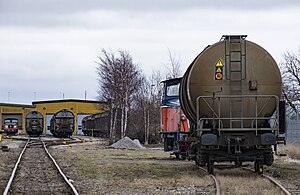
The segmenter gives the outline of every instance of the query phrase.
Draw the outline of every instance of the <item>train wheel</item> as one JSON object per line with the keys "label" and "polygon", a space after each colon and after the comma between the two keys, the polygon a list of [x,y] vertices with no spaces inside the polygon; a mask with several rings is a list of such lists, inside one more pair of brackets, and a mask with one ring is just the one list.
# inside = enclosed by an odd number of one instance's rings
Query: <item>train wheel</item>
{"label": "train wheel", "polygon": [[199,161],[199,156],[200,155],[196,154],[195,159],[195,164],[198,166],[200,166]]}
{"label": "train wheel", "polygon": [[259,174],[263,174],[263,162],[258,160],[255,160],[254,164],[255,172]]}
{"label": "train wheel", "polygon": [[264,154],[264,164],[268,166],[271,166],[273,164],[274,158],[273,154],[271,153],[266,153],[268,154]]}
{"label": "train wheel", "polygon": [[242,165],[242,161],[236,161],[234,162],[236,167],[241,167]]}
{"label": "train wheel", "polygon": [[207,170],[209,174],[213,174],[214,172],[214,164],[213,166],[214,162],[210,160],[209,161],[207,164]]}

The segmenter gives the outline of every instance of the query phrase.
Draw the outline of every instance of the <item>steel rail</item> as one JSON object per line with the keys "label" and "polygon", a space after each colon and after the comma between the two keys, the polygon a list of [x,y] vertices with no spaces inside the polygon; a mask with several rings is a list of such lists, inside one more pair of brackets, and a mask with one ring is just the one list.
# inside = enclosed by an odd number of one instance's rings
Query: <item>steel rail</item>
{"label": "steel rail", "polygon": [[[283,186],[277,181],[273,178],[267,175],[263,174],[261,176],[266,178],[272,182],[274,184],[280,188],[284,193],[284,194],[289,195],[291,195],[291,193]],[[243,169],[248,170],[254,172],[256,172],[251,169],[246,167],[242,167]]]}
{"label": "steel rail", "polygon": [[17,170],[19,164],[21,160],[22,156],[24,153],[30,140],[30,138],[29,138],[24,147],[22,151],[19,156],[19,157],[15,165],[10,178],[3,193],[3,195],[7,195],[11,186]]}
{"label": "steel rail", "polygon": [[41,141],[43,144],[43,146],[45,150],[49,157],[52,161],[63,178],[64,180],[69,186],[72,190],[75,195],[79,195],[79,194],[76,189],[66,176],[62,171],[58,165],[55,160],[49,152],[44,142],[44,141],[41,140]]}
{"label": "steel rail", "polygon": [[[221,195],[221,190],[220,185],[218,181],[214,175],[212,174],[208,174],[211,176],[215,183],[216,189],[216,195]],[[199,166],[199,170],[200,169],[205,172],[207,173],[206,169],[202,167]]]}

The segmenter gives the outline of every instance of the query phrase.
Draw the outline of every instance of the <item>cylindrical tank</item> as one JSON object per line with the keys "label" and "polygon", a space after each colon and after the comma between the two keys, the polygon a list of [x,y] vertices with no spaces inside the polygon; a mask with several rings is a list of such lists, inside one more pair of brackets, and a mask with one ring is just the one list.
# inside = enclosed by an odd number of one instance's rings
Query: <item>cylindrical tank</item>
{"label": "cylindrical tank", "polygon": [[[281,87],[282,83],[280,71],[275,61],[269,53],[260,46],[252,42],[245,40],[245,36],[224,36],[224,39],[208,47],[196,57],[185,73],[181,82],[180,95],[180,102],[184,112],[190,120],[196,124],[197,110],[197,98],[200,96],[222,96],[231,95],[241,96],[272,95],[280,97],[281,93]],[[221,111],[220,115],[225,118],[233,117],[232,110],[240,107],[239,113],[243,113],[241,117],[248,117],[254,115],[257,111],[254,105],[254,101],[246,98],[233,100],[225,100],[221,102]],[[267,115],[272,115],[275,110],[276,104],[276,100],[270,100],[264,107],[259,116],[263,117]],[[211,108],[205,107],[201,109],[202,117],[211,117]],[[259,99],[258,106],[259,108],[269,100]],[[211,106],[214,103],[208,102]]]}

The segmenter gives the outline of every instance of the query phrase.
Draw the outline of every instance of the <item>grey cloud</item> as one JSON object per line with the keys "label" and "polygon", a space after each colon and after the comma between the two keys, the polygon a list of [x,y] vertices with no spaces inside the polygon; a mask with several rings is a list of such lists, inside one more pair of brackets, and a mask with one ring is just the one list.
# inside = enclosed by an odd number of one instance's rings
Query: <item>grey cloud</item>
{"label": "grey cloud", "polygon": [[37,0],[0,0],[0,11],[11,12],[43,13],[47,12],[56,13],[64,13],[82,11],[93,9],[132,10],[130,11],[147,10],[153,11],[158,10],[162,11],[167,10],[176,10],[194,8],[204,8],[237,9],[266,9],[287,7],[300,6],[300,1],[296,0],[254,0],[250,1],[246,0],[180,0],[109,0]]}
{"label": "grey cloud", "polygon": [[239,10],[251,11],[288,8],[300,7],[300,1],[296,0],[288,0],[284,1],[280,0],[253,0],[251,1],[241,0],[191,0],[112,0],[36,0],[0,0],[0,25],[5,26],[36,26],[41,27],[64,26],[82,26],[82,23],[73,19],[71,15],[93,11],[97,12],[106,11],[120,12],[141,13],[139,14],[148,13],[155,14],[155,12],[160,12],[179,11],[193,9],[199,9],[200,12],[203,9]]}
{"label": "grey cloud", "polygon": [[288,0],[284,1],[280,0],[253,0],[251,1],[241,0],[190,0],[112,0],[0,0],[0,26],[36,26],[40,27],[65,26],[72,26],[76,28],[76,25],[83,27],[81,21],[77,21],[72,16],[75,14],[81,14],[92,11],[98,12],[105,11],[111,11],[116,13],[123,12],[130,12],[130,14],[138,13],[141,14],[146,13],[155,14],[155,12],[173,12],[193,9],[197,9],[200,11],[204,9],[237,10],[253,11],[260,10],[264,10],[300,7],[300,1],[296,0]]}

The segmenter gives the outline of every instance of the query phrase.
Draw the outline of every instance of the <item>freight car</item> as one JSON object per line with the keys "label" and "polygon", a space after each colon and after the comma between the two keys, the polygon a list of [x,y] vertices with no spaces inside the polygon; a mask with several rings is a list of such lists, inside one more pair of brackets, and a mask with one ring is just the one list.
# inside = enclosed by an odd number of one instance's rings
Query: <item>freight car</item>
{"label": "freight car", "polygon": [[50,121],[50,132],[56,137],[70,137],[72,134],[74,130],[74,114],[70,111],[66,109],[62,109],[62,110],[54,114]]}
{"label": "freight car", "polygon": [[26,115],[26,131],[29,136],[40,136],[42,134],[44,125],[43,119],[44,120],[43,116],[40,112],[34,111],[32,111]]}
{"label": "freight car", "polygon": [[5,134],[6,133],[8,135],[15,135],[17,134],[19,129],[18,120],[17,118],[5,118],[3,123],[2,128]]}
{"label": "freight car", "polygon": [[110,111],[106,111],[108,112],[104,112],[91,115],[87,116],[82,119],[82,131],[84,134],[85,135],[99,137],[103,137],[105,138],[109,136],[110,124]]}
{"label": "freight car", "polygon": [[187,158],[194,159],[197,165],[205,166],[206,164],[209,173],[213,173],[215,162],[220,162],[225,161],[234,162],[238,165],[245,161],[250,161],[254,162],[255,171],[259,173],[263,173],[263,165],[271,166],[273,162],[273,152],[272,145],[276,149],[277,144],[285,143],[284,133],[285,131],[285,102],[280,100],[282,83],[280,71],[275,61],[267,51],[255,43],[246,40],[246,35],[240,35],[236,36],[223,36],[220,41],[208,47],[196,57],[185,73],[181,82],[180,93],[180,104],[185,114],[191,123],[191,129],[189,139],[190,144]]}
{"label": "freight car", "polygon": [[186,117],[181,109],[179,101],[179,89],[181,78],[175,78],[162,81],[163,87],[162,92],[161,113],[161,134],[164,144],[164,151],[172,151],[173,154],[175,154],[176,158],[180,158],[185,159],[186,157],[186,153],[188,146],[186,140],[187,134],[189,131],[189,123]]}

